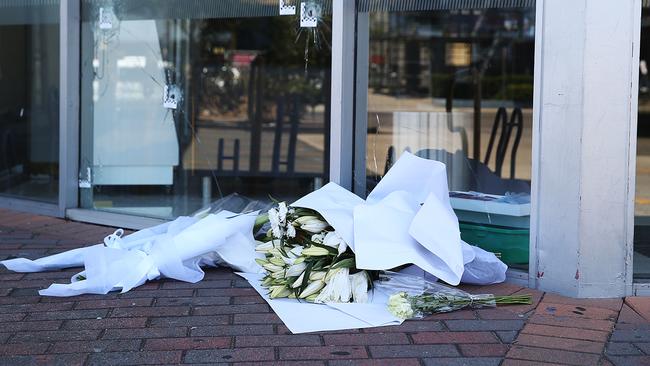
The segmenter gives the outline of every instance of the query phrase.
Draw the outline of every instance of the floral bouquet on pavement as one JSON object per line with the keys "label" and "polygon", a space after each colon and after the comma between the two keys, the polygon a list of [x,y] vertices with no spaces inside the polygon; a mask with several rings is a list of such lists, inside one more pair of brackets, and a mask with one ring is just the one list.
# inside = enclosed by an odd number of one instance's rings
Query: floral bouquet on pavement
{"label": "floral bouquet on pavement", "polygon": [[256,260],[267,272],[261,284],[268,289],[270,298],[295,298],[317,303],[348,302],[368,302],[368,291],[372,284],[371,275],[368,271],[355,269],[355,255],[347,244],[317,211],[304,208],[296,208],[288,206],[284,202],[280,202],[266,214],[259,217],[257,223],[257,229],[270,222],[270,227],[264,236],[257,241],[256,252],[265,254],[265,258]]}
{"label": "floral bouquet on pavement", "polygon": [[392,272],[384,271],[379,274],[376,285],[379,290],[392,294],[389,298],[387,306],[389,311],[396,317],[403,319],[421,318],[432,314],[449,312],[469,308],[474,309],[488,307],[495,307],[501,305],[520,305],[533,303],[530,295],[495,296],[491,294],[483,294],[473,295],[459,289],[428,281],[420,277]]}

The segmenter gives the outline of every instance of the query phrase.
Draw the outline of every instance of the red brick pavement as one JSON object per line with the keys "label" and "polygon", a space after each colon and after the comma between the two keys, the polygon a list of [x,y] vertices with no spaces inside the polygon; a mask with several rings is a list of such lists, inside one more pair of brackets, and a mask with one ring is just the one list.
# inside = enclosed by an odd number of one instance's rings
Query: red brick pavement
{"label": "red brick pavement", "polygon": [[[623,300],[576,300],[523,288],[510,283],[480,288],[465,286],[469,292],[502,294],[531,293],[536,298],[533,305],[440,314],[398,326],[345,331],[292,335],[268,306],[246,282],[226,269],[208,270],[204,281],[194,284],[163,280],[151,282],[126,294],[87,295],[70,298],[39,297],[37,291],[54,283],[68,282],[75,270],[43,273],[19,274],[0,269],[0,365],[222,364],[343,365],[585,365],[650,365],[650,301],[646,298],[630,298]],[[0,260],[17,256],[36,258],[88,244],[98,243],[115,229],[4,210],[0,210]]]}

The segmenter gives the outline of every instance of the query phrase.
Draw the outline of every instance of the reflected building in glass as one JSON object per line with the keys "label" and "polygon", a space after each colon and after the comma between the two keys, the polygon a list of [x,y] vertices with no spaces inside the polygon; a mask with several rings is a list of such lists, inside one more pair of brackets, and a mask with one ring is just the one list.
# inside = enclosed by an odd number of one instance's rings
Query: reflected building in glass
{"label": "reflected building in glass", "polygon": [[0,2],[0,96],[0,195],[48,203],[58,203],[59,155],[59,1],[43,1],[39,2],[26,1],[22,2]]}
{"label": "reflected building in glass", "polygon": [[[532,120],[535,32],[535,7],[458,10],[395,11],[386,5],[368,13],[368,89],[365,186],[368,193],[405,150],[422,157],[446,163],[452,203],[460,220],[463,240],[504,254],[504,260],[512,266],[527,265],[528,259],[532,155]],[[500,212],[497,208],[501,202],[508,202],[517,212]],[[355,184],[359,184],[364,172],[357,171]]]}

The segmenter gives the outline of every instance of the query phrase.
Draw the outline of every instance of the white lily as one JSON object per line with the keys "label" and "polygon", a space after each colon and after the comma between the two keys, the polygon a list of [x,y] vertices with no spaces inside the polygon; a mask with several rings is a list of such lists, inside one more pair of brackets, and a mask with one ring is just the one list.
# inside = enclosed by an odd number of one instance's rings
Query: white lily
{"label": "white lily", "polygon": [[345,252],[346,251],[348,246],[344,239],[340,236],[335,231],[331,232],[328,232],[323,241],[323,244],[338,249],[338,253],[339,255]]}
{"label": "white lily", "polygon": [[315,216],[303,216],[295,220],[297,222],[300,224],[300,228],[311,233],[316,234],[321,232],[328,227],[330,227],[328,223],[319,219]]}
{"label": "white lily", "polygon": [[306,298],[311,295],[315,294],[319,291],[325,286],[325,282],[321,281],[323,280],[319,280],[317,281],[311,282],[303,291],[300,295],[299,298]]}
{"label": "white lily", "polygon": [[360,271],[360,272],[350,275],[350,281],[352,293],[353,301],[356,303],[368,303],[368,287],[369,279],[368,275],[366,271]]}
{"label": "white lily", "polygon": [[304,263],[299,263],[301,264],[296,264],[289,267],[286,272],[286,277],[293,277],[298,276],[302,274],[306,268],[306,264]]}
{"label": "white lily", "polygon": [[311,240],[312,241],[319,244],[323,244],[323,242],[327,233],[326,232],[322,232],[317,234],[312,235]]}
{"label": "white lily", "polygon": [[301,256],[302,252],[304,248],[303,246],[296,246],[290,250],[290,254],[291,253],[298,257]]}
{"label": "white lily", "polygon": [[265,253],[274,248],[273,242],[272,241],[264,242],[256,241],[256,249],[255,247],[256,252]]}
{"label": "white lily", "polygon": [[350,283],[349,268],[340,268],[342,269],[335,270],[335,272],[329,279],[329,281],[314,301],[318,303],[337,302],[348,303],[352,295]]}
{"label": "white lily", "polygon": [[294,221],[300,225],[302,225],[312,220],[317,219],[319,219],[315,216],[311,215],[304,215],[306,216],[301,216],[296,219]]}
{"label": "white lily", "polygon": [[302,225],[301,224],[301,229],[311,233],[315,233],[320,232],[330,226],[325,222],[319,220],[315,220]]}
{"label": "white lily", "polygon": [[295,264],[295,259],[297,258],[290,253],[287,253],[289,257],[282,257],[283,260],[286,265],[291,266]]}

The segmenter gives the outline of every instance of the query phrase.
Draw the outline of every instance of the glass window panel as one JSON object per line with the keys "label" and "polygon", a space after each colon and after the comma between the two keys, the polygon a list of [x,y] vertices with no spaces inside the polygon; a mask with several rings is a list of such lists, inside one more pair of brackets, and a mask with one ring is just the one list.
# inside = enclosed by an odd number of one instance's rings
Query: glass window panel
{"label": "glass window panel", "polygon": [[650,70],[650,1],[644,1],[642,11],[639,80],[638,121],[637,144],[637,150],[635,216],[633,271],[636,279],[650,280]]}
{"label": "glass window panel", "polygon": [[58,202],[59,152],[59,1],[47,0],[0,0],[0,195],[54,203]]}
{"label": "glass window panel", "polygon": [[312,2],[323,8],[317,28],[300,28],[298,16],[278,16],[278,2],[265,0],[215,1],[160,1],[138,0],[108,1],[83,1],[82,44],[82,145],[80,179],[86,183],[80,194],[82,207],[148,216],[168,218],[192,213],[211,201],[236,193],[255,199],[269,200],[269,196],[280,199],[293,200],[321,186],[328,177],[328,165],[331,16],[327,15],[331,10],[326,2]]}
{"label": "glass window panel", "polygon": [[503,260],[512,266],[526,268],[528,262],[532,147],[532,123],[535,16],[534,1],[369,1],[365,2],[369,24],[367,132],[365,145],[366,164],[355,172],[355,184],[365,176],[366,193],[372,189],[404,151],[409,151],[421,157],[440,161],[446,164],[452,203],[459,218],[463,240],[501,255]]}

